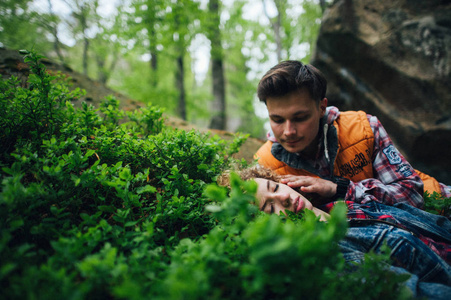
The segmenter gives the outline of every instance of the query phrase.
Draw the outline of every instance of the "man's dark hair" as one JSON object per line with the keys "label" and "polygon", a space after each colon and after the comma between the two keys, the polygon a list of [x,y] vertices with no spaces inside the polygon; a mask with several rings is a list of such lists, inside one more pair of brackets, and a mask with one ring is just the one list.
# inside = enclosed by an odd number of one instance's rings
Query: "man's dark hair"
{"label": "man's dark hair", "polygon": [[269,97],[280,97],[302,89],[306,87],[314,101],[319,102],[325,98],[327,87],[327,82],[323,74],[318,69],[311,65],[305,65],[298,61],[288,60],[279,63],[268,71],[259,82],[257,91],[259,99],[266,104],[266,99]]}

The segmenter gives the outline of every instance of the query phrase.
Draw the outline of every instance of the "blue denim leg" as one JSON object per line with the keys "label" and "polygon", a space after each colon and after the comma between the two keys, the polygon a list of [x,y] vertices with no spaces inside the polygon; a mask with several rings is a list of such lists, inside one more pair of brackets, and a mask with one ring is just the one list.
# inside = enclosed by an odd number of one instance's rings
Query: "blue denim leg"
{"label": "blue denim leg", "polygon": [[427,282],[420,282],[418,276],[413,274],[408,273],[405,269],[397,267],[391,266],[389,270],[397,274],[408,274],[412,276],[403,284],[413,293],[412,298],[420,298],[420,299],[424,298],[438,300],[449,300],[451,295],[451,287],[442,284]]}
{"label": "blue denim leg", "polygon": [[389,206],[374,201],[363,204],[356,204],[355,207],[361,209],[366,213],[376,218],[382,215],[389,215],[393,217],[408,230],[421,235],[431,238],[437,242],[451,243],[451,222],[445,217],[429,213],[404,203],[395,204],[394,206]]}
{"label": "blue denim leg", "polygon": [[393,266],[415,276],[408,281],[406,285],[415,295],[422,296],[432,295],[438,291],[429,291],[429,287],[431,288],[444,285],[449,287],[440,289],[439,293],[442,293],[451,300],[451,267],[420,240],[409,232],[389,225],[381,224],[376,224],[363,227],[353,227],[349,228],[345,238],[339,244],[344,257],[347,262],[363,262],[364,254],[372,250],[377,253],[381,251],[381,247],[386,243],[391,250],[390,255],[393,261]]}

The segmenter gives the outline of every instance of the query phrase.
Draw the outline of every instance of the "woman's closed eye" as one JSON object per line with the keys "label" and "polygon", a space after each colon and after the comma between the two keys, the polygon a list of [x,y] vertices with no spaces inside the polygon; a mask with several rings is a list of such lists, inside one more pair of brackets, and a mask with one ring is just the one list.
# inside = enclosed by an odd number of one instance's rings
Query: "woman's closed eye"
{"label": "woman's closed eye", "polygon": [[272,200],[268,199],[264,202],[264,203],[260,210],[264,212],[268,213],[266,208],[267,208],[268,204],[269,206],[270,213],[274,213],[274,202]]}

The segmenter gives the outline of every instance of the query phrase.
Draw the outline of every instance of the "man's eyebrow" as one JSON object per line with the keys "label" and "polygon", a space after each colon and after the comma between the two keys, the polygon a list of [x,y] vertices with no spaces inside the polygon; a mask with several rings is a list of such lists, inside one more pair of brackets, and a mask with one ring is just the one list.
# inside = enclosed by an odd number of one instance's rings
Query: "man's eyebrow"
{"label": "man's eyebrow", "polygon": [[269,180],[267,180],[267,181],[267,189],[269,192],[270,184]]}
{"label": "man's eyebrow", "polygon": [[[304,115],[309,113],[309,111],[301,110],[298,111],[292,114],[292,116]],[[277,118],[283,118],[283,117],[277,114],[269,114],[269,117],[274,118],[274,117]]]}

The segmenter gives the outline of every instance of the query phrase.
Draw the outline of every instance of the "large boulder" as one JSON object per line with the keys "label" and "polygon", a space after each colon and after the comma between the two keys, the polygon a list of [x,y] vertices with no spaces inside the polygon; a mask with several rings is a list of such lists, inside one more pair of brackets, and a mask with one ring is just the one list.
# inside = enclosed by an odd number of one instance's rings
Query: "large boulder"
{"label": "large boulder", "polygon": [[329,104],[337,106],[343,110],[363,110],[378,117],[398,147],[414,167],[432,175],[442,181],[451,184],[451,18],[451,1],[447,0],[378,0],[337,0],[325,13],[312,63],[324,73],[329,83],[328,94]]}

